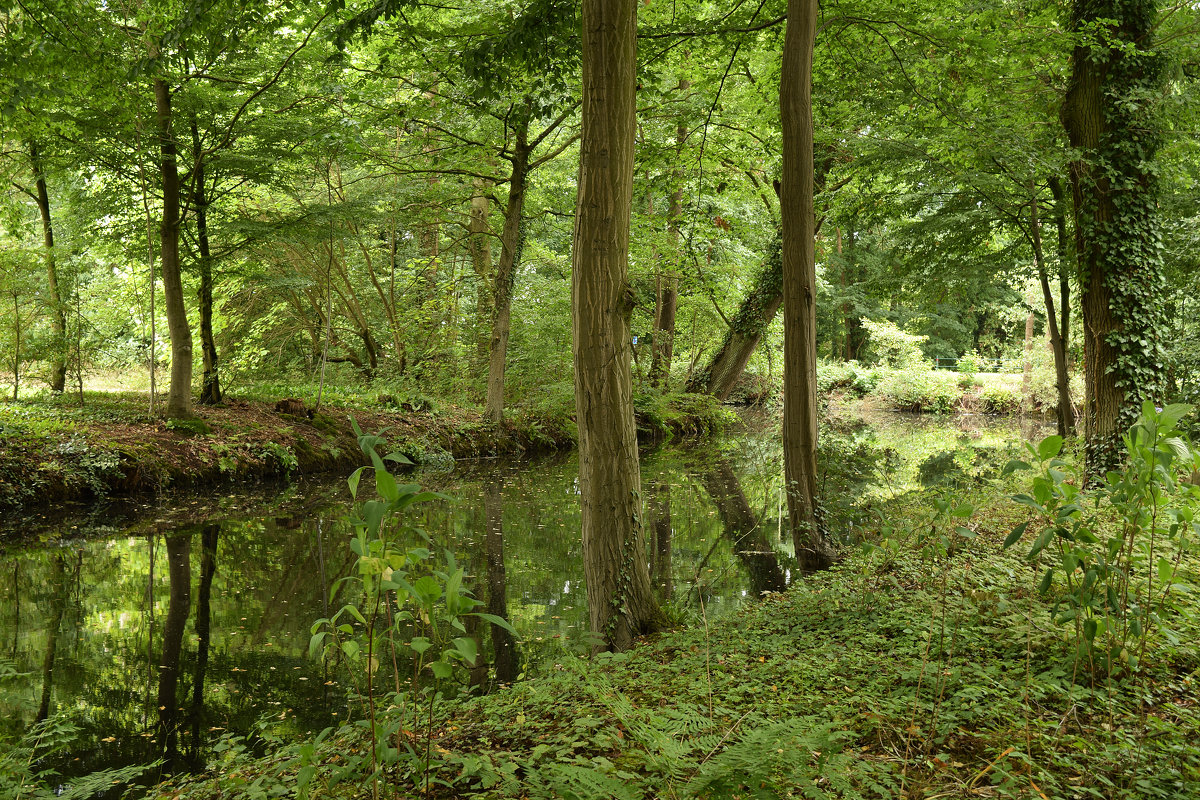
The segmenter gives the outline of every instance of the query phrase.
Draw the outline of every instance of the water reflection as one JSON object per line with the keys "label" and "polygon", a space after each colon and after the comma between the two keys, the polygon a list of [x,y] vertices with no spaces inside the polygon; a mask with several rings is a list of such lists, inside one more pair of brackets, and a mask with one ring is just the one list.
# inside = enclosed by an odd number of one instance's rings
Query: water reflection
{"label": "water reflection", "polygon": [[[60,537],[74,526],[99,525],[102,533],[9,550],[0,560],[0,749],[49,713],[67,714],[80,729],[77,742],[45,764],[67,775],[164,758],[164,771],[202,765],[213,738],[226,731],[249,732],[264,715],[280,736],[299,736],[360,713],[353,682],[334,664],[307,658],[310,625],[349,601],[356,556],[349,550],[344,483],[341,478],[273,491],[240,492],[221,498],[180,495],[164,498],[162,508],[127,504],[105,519],[94,510],[55,529]],[[486,622],[471,628],[480,655],[467,684],[480,692],[543,669],[568,653],[586,651],[586,610],[573,456],[530,464],[465,464],[451,474],[416,476],[456,500],[414,507],[411,522],[456,556],[484,610],[511,622],[518,635]],[[650,574],[661,599],[682,607],[702,596],[710,619],[765,591],[781,591],[791,564],[780,511],[781,461],[775,428],[694,449],[665,449],[645,456],[643,480]],[[905,454],[886,481],[868,472],[845,495],[861,501],[920,489],[945,463],[971,476],[996,460],[972,455],[980,446],[1000,452],[1014,432],[970,429],[948,436],[945,428],[873,423],[857,432],[858,444]]]}

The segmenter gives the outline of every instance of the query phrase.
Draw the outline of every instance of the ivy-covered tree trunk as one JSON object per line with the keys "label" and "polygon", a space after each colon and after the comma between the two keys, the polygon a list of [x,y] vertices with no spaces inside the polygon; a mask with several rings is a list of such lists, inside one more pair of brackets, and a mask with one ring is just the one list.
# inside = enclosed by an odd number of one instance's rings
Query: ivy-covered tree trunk
{"label": "ivy-covered tree trunk", "polygon": [[1072,56],[1072,70],[1060,115],[1071,144],[1081,156],[1070,165],[1084,329],[1086,473],[1091,480],[1120,465],[1122,433],[1133,423],[1143,400],[1160,395],[1165,357],[1157,332],[1163,329],[1164,280],[1162,271],[1153,162],[1161,139],[1151,102],[1161,82],[1161,59],[1151,48],[1157,6],[1155,0],[1073,0],[1070,31],[1080,37]]}
{"label": "ivy-covered tree trunk", "polygon": [[769,248],[767,257],[754,282],[731,321],[721,345],[705,367],[693,375],[685,387],[688,392],[710,394],[723,401],[728,398],[769,325],[774,319],[783,302],[782,242],[777,235]]}
{"label": "ivy-covered tree trunk", "polygon": [[496,423],[502,422],[504,409],[504,382],[508,340],[511,326],[511,307],[516,271],[521,255],[523,231],[523,212],[526,195],[531,149],[528,143],[528,117],[517,122],[516,137],[511,156],[512,169],[509,182],[509,192],[501,244],[501,255],[492,286],[492,321],[489,354],[489,366],[485,410],[485,418]]}
{"label": "ivy-covered tree trunk", "polygon": [[828,567],[833,561],[833,551],[824,534],[817,493],[817,415],[815,302],[816,291],[813,134],[812,111],[812,62],[818,12],[818,0],[789,0],[787,29],[783,48],[780,94],[783,153],[780,199],[781,203],[785,354],[785,378],[783,434],[786,496],[788,501],[789,523],[800,568],[809,571]]}
{"label": "ivy-covered tree trunk", "polygon": [[651,586],[645,550],[638,455],[632,400],[631,346],[629,320],[634,303],[627,279],[634,157],[636,61],[636,0],[584,0],[582,7],[582,127],[572,269],[573,352],[579,449],[579,477],[583,550],[590,625],[600,650],[626,650],[637,636],[660,629],[664,621]]}
{"label": "ivy-covered tree trunk", "polygon": [[30,159],[35,183],[36,201],[39,211],[43,233],[44,253],[47,276],[47,292],[51,318],[52,346],[50,385],[52,391],[59,393],[64,392],[67,367],[66,314],[59,284],[50,203],[41,155],[36,141],[30,141]]}
{"label": "ivy-covered tree trunk", "polygon": [[160,236],[161,269],[169,334],[171,338],[171,376],[166,413],[170,419],[185,419],[193,416],[191,391],[193,342],[185,307],[179,256],[180,206],[180,184],[177,161],[177,148],[173,130],[170,88],[162,78],[155,78],[154,89],[160,153],[160,168],[163,202]]}
{"label": "ivy-covered tree trunk", "polygon": [[213,278],[207,214],[208,208],[206,162],[201,152],[201,145],[197,123],[193,120],[191,130],[194,151],[197,155],[192,177],[198,256],[197,264],[200,280],[198,304],[202,358],[202,373],[200,403],[207,405],[215,405],[221,402],[222,398],[218,367],[219,360],[213,330]]}

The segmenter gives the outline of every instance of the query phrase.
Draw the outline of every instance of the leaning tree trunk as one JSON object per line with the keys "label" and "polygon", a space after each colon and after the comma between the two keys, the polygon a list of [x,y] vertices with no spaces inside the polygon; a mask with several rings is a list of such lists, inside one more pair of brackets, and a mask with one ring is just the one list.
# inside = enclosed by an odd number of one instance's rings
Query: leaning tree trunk
{"label": "leaning tree trunk", "polygon": [[490,345],[489,333],[492,317],[492,294],[493,268],[489,219],[489,199],[487,195],[491,183],[482,179],[476,179],[476,195],[471,198],[471,207],[469,223],[469,247],[476,284],[476,310],[477,330],[475,347],[477,363],[488,361]]}
{"label": "leaning tree trunk", "polygon": [[199,253],[198,266],[200,281],[198,303],[202,357],[202,376],[200,402],[206,405],[215,405],[221,402],[222,396],[218,368],[218,356],[213,331],[213,288],[212,261],[207,223],[208,198],[206,192],[206,163],[201,153],[201,146],[197,124],[193,121],[191,125],[191,132],[196,161],[192,178],[194,183],[193,200],[196,215],[197,245]]}
{"label": "leaning tree trunk", "polygon": [[771,243],[767,259],[731,322],[721,346],[706,367],[694,374],[685,387],[688,392],[710,394],[723,401],[728,398],[769,325],[774,319],[783,301],[783,274],[781,241],[778,236]]}
{"label": "leaning tree trunk", "polygon": [[155,78],[154,85],[157,124],[160,147],[160,166],[163,200],[160,243],[161,251],[161,267],[168,327],[171,340],[171,378],[166,411],[166,417],[174,419],[185,419],[193,416],[191,391],[193,343],[185,307],[179,256],[180,204],[180,184],[177,162],[177,148],[172,127],[171,95],[169,87],[163,79]]}
{"label": "leaning tree trunk", "polygon": [[636,636],[660,629],[664,622],[651,586],[645,552],[637,444],[632,401],[631,349],[629,320],[633,305],[627,278],[634,157],[636,61],[636,0],[584,0],[582,8],[582,126],[572,270],[573,352],[579,445],[582,538],[590,627],[598,639],[597,650],[627,649]]}
{"label": "leaning tree trunk", "polygon": [[1165,355],[1159,335],[1165,324],[1163,305],[1166,284],[1162,273],[1154,160],[1161,137],[1153,101],[1161,81],[1163,61],[1151,48],[1157,8],[1154,0],[1073,0],[1071,27],[1081,38],[1072,55],[1072,70],[1060,115],[1072,147],[1080,155],[1070,166],[1084,327],[1086,475],[1090,481],[1121,465],[1121,436],[1138,415],[1142,401],[1161,395]]}
{"label": "leaning tree trunk", "polygon": [[783,153],[780,199],[781,203],[785,354],[783,443],[789,520],[798,563],[803,571],[821,569],[831,565],[834,555],[821,523],[817,491],[817,468],[816,451],[818,430],[816,381],[814,164],[812,110],[812,62],[818,10],[817,0],[789,0],[787,28],[783,52],[780,93]]}
{"label": "leaning tree trunk", "polygon": [[36,199],[42,226],[47,279],[48,298],[51,308],[51,326],[53,346],[50,381],[51,390],[57,393],[63,392],[65,388],[67,354],[65,310],[58,279],[51,212],[46,181],[39,149],[36,141],[30,141],[30,158],[35,181]]}
{"label": "leaning tree trunk", "polygon": [[512,166],[502,239],[501,256],[493,283],[492,302],[492,329],[489,351],[489,368],[485,410],[485,418],[497,424],[503,420],[504,404],[504,382],[508,340],[511,326],[511,307],[516,269],[519,263],[523,242],[523,226],[522,217],[525,199],[531,149],[527,142],[528,118],[517,124],[516,139],[511,158]]}

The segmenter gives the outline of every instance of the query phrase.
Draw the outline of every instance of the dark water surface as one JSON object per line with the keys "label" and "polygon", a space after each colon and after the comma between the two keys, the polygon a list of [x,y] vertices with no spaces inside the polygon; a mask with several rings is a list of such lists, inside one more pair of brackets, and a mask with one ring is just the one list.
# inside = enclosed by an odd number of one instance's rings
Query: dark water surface
{"label": "dark water surface", "polygon": [[[176,495],[90,508],[51,520],[41,512],[7,521],[9,541],[18,533],[22,543],[0,551],[0,754],[41,717],[55,713],[79,727],[73,741],[49,765],[70,776],[173,754],[176,767],[201,764],[211,743],[225,731],[248,732],[269,718],[271,731],[286,736],[316,731],[356,711],[342,677],[307,657],[311,625],[346,598],[331,597],[326,588],[356,566],[344,517],[350,508],[343,478],[206,495]],[[516,641],[491,643],[482,630],[484,660],[492,675],[475,674],[475,682],[510,681],[585,649],[586,605],[580,540],[575,456],[516,464],[463,463],[450,473],[418,472],[409,477],[454,498],[414,507],[409,521],[423,529],[437,546],[453,551],[475,596],[516,627]],[[790,542],[782,534],[781,456],[774,426],[761,424],[720,441],[663,448],[643,456],[643,486],[649,561],[654,583],[677,617],[685,619],[701,607],[710,619],[790,580]],[[1012,442],[1044,432],[1039,428],[972,418],[937,419],[882,415],[865,420],[845,419],[833,436],[854,475],[833,475],[844,520],[897,495],[981,479],[1004,463]]]}

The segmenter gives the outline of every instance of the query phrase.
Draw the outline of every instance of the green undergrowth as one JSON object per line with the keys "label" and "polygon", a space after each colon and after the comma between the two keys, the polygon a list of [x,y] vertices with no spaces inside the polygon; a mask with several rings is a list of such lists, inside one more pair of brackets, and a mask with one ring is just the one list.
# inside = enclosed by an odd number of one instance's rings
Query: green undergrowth
{"label": "green undergrowth", "polygon": [[[1023,514],[1009,503],[978,509],[909,509],[908,522],[887,528],[878,540],[824,574],[815,575],[718,623],[657,636],[626,654],[602,656],[590,662],[565,652],[548,674],[481,697],[446,698],[413,730],[387,723],[405,712],[390,707],[376,724],[393,732],[395,758],[379,767],[379,797],[430,797],[539,798],[804,797],[982,797],[1045,798],[1186,797],[1200,779],[1200,748],[1194,740],[1200,716],[1195,685],[1200,662],[1194,600],[1180,610],[1175,643],[1155,640],[1139,674],[1118,680],[1089,677],[1073,659],[1073,642],[1048,618],[1046,601],[1035,589],[1039,575],[1000,542]],[[302,797],[372,797],[370,738],[365,720],[302,744],[274,743],[269,757],[254,757],[247,741],[224,741],[207,775],[164,786],[161,797],[192,798],[294,796],[298,776],[303,777]]]}

